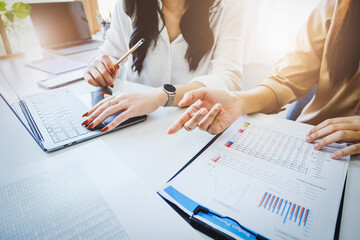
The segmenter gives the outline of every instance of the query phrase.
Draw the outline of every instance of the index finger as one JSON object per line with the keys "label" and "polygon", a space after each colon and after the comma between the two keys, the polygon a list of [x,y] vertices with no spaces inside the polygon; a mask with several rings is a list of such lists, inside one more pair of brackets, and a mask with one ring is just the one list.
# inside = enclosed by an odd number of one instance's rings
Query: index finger
{"label": "index finger", "polygon": [[193,116],[194,114],[194,110],[195,112],[198,110],[194,105],[190,106],[188,110],[186,110],[184,114],[168,128],[168,134],[173,134],[177,132],[184,127],[185,123],[189,121]]}
{"label": "index finger", "polygon": [[117,68],[116,70],[113,63],[107,55],[103,55],[101,58],[101,62],[102,61],[104,65],[113,76],[117,75],[116,74]]}

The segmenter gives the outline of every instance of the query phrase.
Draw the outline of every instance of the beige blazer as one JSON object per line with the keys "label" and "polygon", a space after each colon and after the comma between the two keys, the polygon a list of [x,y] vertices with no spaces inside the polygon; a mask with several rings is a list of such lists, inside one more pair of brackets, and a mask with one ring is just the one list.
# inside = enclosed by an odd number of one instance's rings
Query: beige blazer
{"label": "beige blazer", "polygon": [[335,89],[330,86],[329,75],[327,68],[326,53],[329,29],[330,29],[337,1],[335,0],[323,0],[313,11],[300,32],[294,45],[288,54],[275,64],[272,75],[259,84],[270,88],[275,94],[277,98],[277,113],[285,105],[301,98],[317,84],[317,90],[315,96],[303,110],[301,114],[297,120],[306,123],[315,125],[329,118],[344,116],[349,116],[360,115],[360,70],[343,85]]}

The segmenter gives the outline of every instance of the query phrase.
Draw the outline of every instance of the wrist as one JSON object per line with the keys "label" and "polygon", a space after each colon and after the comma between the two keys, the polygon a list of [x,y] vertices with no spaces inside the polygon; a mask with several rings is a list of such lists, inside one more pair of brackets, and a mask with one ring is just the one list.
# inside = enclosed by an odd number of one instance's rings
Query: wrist
{"label": "wrist", "polygon": [[155,92],[156,92],[157,105],[160,106],[164,106],[167,102],[169,97],[167,93],[166,94],[162,88],[156,88]]}
{"label": "wrist", "polygon": [[235,106],[235,109],[237,109],[239,114],[240,115],[249,114],[249,110],[247,106],[251,106],[250,105],[248,97],[244,91],[233,91],[231,93],[233,97],[233,102]]}

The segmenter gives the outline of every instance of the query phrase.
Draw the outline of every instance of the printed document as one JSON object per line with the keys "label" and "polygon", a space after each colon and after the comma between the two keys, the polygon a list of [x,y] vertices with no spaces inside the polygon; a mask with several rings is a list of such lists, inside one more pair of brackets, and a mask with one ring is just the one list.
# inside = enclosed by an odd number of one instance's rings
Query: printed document
{"label": "printed document", "polygon": [[[333,239],[339,207],[350,157],[337,160],[331,159],[331,153],[346,146],[346,144],[333,144],[319,151],[313,149],[313,144],[305,142],[306,135],[312,126],[259,114],[252,116],[242,116],[197,158],[164,187],[159,193],[164,197],[174,203],[191,216],[194,209],[194,203],[204,206],[212,211],[234,219],[247,228],[269,239]],[[234,227],[229,226],[226,230],[218,227],[219,224],[203,219],[206,223],[238,239],[252,239],[237,230],[238,226]]]}

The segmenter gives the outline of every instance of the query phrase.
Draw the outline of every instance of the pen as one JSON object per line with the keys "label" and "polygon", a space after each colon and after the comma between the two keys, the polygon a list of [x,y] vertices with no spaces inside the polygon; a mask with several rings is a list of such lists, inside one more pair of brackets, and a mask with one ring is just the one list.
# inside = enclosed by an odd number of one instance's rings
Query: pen
{"label": "pen", "polygon": [[[117,68],[121,62],[125,60],[128,56],[138,49],[145,41],[145,39],[143,38],[141,39],[126,53],[117,61],[114,64],[114,68]],[[117,74],[116,73],[112,71],[110,71],[113,76]],[[107,90],[111,92],[112,94],[112,88],[111,90],[108,86],[107,89]]]}
{"label": "pen", "polygon": [[144,38],[140,39],[127,53],[126,52],[124,56],[117,61],[114,65],[115,68],[124,60],[132,53],[140,47],[145,41],[145,39]]}

